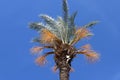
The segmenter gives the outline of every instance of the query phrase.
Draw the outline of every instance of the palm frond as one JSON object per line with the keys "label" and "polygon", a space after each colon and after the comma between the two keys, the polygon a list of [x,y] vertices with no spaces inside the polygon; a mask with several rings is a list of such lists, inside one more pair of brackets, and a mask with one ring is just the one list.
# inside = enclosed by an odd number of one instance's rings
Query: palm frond
{"label": "palm frond", "polygon": [[65,43],[65,39],[66,35],[65,36],[66,32],[65,30],[66,30],[64,26],[64,19],[63,21],[62,17],[58,17],[57,21],[58,29],[59,29],[62,42]]}
{"label": "palm frond", "polygon": [[43,65],[47,62],[46,57],[51,54],[54,54],[54,52],[47,52],[47,53],[43,55],[38,57],[35,62],[39,65]]}
{"label": "palm frond", "polygon": [[56,65],[51,69],[55,72],[56,72],[58,68],[58,66]]}
{"label": "palm frond", "polygon": [[41,39],[40,39],[42,44],[43,42],[44,44],[49,43],[47,44],[52,44],[56,41],[54,40],[59,40],[56,36],[56,35],[52,33],[47,29],[43,29],[41,32]]}
{"label": "palm frond", "polygon": [[91,52],[85,54],[85,55],[88,60],[88,61],[93,62],[97,61],[99,58],[99,54],[98,54],[95,52],[91,51]]}
{"label": "palm frond", "polygon": [[71,38],[73,38],[75,31],[75,26],[76,28],[75,23],[74,21],[77,14],[77,12],[76,12],[72,14],[69,19],[68,24],[68,37],[70,42]]}
{"label": "palm frond", "polygon": [[50,30],[53,34],[55,34],[60,40],[61,38],[60,33],[59,29],[60,30],[58,26],[59,26],[56,20],[55,20],[51,17],[47,15],[40,15],[42,19],[44,19],[46,25],[46,29]]}
{"label": "palm frond", "polygon": [[100,21],[93,21],[89,23],[83,26],[83,27],[88,28],[93,26],[99,22]]}
{"label": "palm frond", "polygon": [[29,24],[31,29],[33,29],[39,31],[44,28],[45,28],[45,25],[43,23],[37,22],[33,22]]}
{"label": "palm frond", "polygon": [[33,47],[31,50],[32,53],[38,53],[45,48],[41,47],[36,46],[38,47]]}
{"label": "palm frond", "polygon": [[83,49],[90,50],[91,49],[91,45],[89,44],[87,44],[81,47]]}
{"label": "palm frond", "polygon": [[78,54],[84,54],[87,59],[91,62],[93,62],[99,59],[99,54],[92,50],[90,44],[85,44],[87,45],[82,46],[80,52],[79,50]]}
{"label": "palm frond", "polygon": [[65,43],[68,43],[69,39],[68,38],[68,29],[69,31],[68,26],[68,21],[69,17],[68,10],[67,0],[63,0],[63,15],[64,25],[65,29],[64,27],[65,31],[64,29],[65,33],[64,36],[65,34]]}
{"label": "palm frond", "polygon": [[64,21],[67,25],[68,18],[69,14],[68,16],[68,9],[67,0],[63,0],[63,15]]}
{"label": "palm frond", "polygon": [[74,27],[75,25],[74,21],[77,14],[77,11],[75,12],[70,16],[69,21],[69,26]]}
{"label": "palm frond", "polygon": [[61,39],[59,29],[52,28],[50,25],[46,24],[46,29],[47,29],[57,36],[60,40]]}
{"label": "palm frond", "polygon": [[36,42],[40,43],[41,42],[40,37],[35,37],[37,38],[33,38],[32,41],[32,42]]}
{"label": "palm frond", "polygon": [[[42,29],[47,29],[57,36],[59,39],[60,35],[58,29],[55,28],[49,24],[44,25],[42,22],[33,22],[35,23],[30,23],[30,28],[36,30],[40,32]],[[37,42],[40,40],[36,38],[32,41]],[[52,20],[52,19],[51,18],[51,20]],[[49,22],[48,21],[48,23],[49,23]],[[55,25],[54,24],[54,26],[55,26]]]}
{"label": "palm frond", "polygon": [[46,62],[46,57],[45,56],[41,56],[37,58],[35,62],[39,65],[44,65],[47,61]]}
{"label": "palm frond", "polygon": [[47,15],[43,14],[40,15],[40,16],[45,22],[47,24],[51,27],[54,28],[56,28],[56,21],[51,17]]}
{"label": "palm frond", "polygon": [[81,28],[77,30],[76,30],[73,40],[69,43],[72,45],[76,43],[83,38],[93,35],[85,28]]}

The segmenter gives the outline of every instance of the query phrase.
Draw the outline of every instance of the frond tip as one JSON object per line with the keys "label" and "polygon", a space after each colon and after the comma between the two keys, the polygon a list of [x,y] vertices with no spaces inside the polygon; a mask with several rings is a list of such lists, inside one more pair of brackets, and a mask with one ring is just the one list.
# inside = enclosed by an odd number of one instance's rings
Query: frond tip
{"label": "frond tip", "polygon": [[98,54],[94,52],[93,53],[89,53],[85,54],[85,55],[88,60],[88,61],[93,62],[97,61],[99,58],[99,54]]}
{"label": "frond tip", "polygon": [[58,66],[56,65],[52,68],[53,72],[56,72],[58,68]]}
{"label": "frond tip", "polygon": [[39,65],[44,65],[47,61],[46,62],[46,57],[45,56],[41,56],[37,58],[35,62]]}
{"label": "frond tip", "polygon": [[63,0],[63,15],[65,23],[67,23],[68,17],[68,7],[67,0]]}
{"label": "frond tip", "polygon": [[93,21],[89,23],[83,26],[83,27],[88,28],[93,26],[97,24],[99,21]]}
{"label": "frond tip", "polygon": [[81,47],[82,48],[88,50],[92,49],[91,48],[91,45],[89,44],[87,44]]}
{"label": "frond tip", "polygon": [[31,50],[32,53],[36,53],[40,52],[43,48],[44,47],[33,47]]}
{"label": "frond tip", "polygon": [[46,57],[49,55],[54,54],[54,52],[47,52],[47,53],[37,58],[35,62],[39,65],[43,65],[47,62]]}
{"label": "frond tip", "polygon": [[97,61],[99,59],[100,55],[91,49],[91,48],[90,44],[88,44],[86,45],[80,48],[82,49],[79,51],[78,50],[78,54],[84,54],[85,56],[88,60],[88,61],[93,62]]}
{"label": "frond tip", "polygon": [[34,30],[39,31],[44,28],[45,28],[45,25],[42,23],[36,22],[31,23],[29,24],[30,28]]}

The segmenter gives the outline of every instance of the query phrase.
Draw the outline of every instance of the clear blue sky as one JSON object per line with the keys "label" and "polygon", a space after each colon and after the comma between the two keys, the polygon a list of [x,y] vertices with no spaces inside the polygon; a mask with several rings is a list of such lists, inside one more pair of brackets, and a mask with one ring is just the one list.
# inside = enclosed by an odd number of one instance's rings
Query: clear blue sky
{"label": "clear blue sky", "polygon": [[[52,56],[48,57],[48,64],[42,67],[37,66],[34,62],[35,58],[36,57],[30,54],[30,49],[31,47],[37,45],[35,44],[30,42],[33,37],[38,36],[38,34],[34,31],[30,30],[28,27],[28,23],[34,21],[39,21],[38,15],[41,14],[47,14],[55,18],[56,17],[62,14],[61,10],[61,1],[63,0],[0,0],[0,80],[58,80],[58,71],[57,73],[53,73],[51,69],[54,65],[53,58]],[[95,35],[88,40],[83,41],[76,46],[78,46],[82,44],[89,43],[94,47],[92,48],[101,54],[101,56],[100,61],[94,64],[88,64],[87,62],[82,55],[78,56],[73,62],[73,67],[76,71],[72,73],[71,74],[70,80],[120,80],[120,0],[69,0],[70,12],[70,13],[77,10],[78,14],[76,20],[76,24],[81,26],[91,21],[95,20],[99,20],[101,22],[95,26],[92,30]]]}

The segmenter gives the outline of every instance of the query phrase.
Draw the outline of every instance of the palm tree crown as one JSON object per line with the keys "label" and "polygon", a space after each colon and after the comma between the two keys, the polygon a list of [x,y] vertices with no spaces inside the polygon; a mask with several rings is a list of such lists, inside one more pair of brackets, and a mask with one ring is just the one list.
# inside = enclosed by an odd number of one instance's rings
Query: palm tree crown
{"label": "palm tree crown", "polygon": [[41,47],[39,46],[32,48],[32,51],[35,53],[40,53],[38,52],[46,48],[53,49],[51,52],[46,53],[41,56],[39,56],[36,60],[37,63],[41,65],[41,64],[45,64],[46,60],[46,56],[51,55],[49,54],[54,54],[54,58],[56,65],[54,70],[59,69],[64,65],[63,63],[63,59],[70,68],[71,66],[71,62],[74,57],[78,54],[82,54],[86,56],[87,58],[88,59],[92,61],[96,60],[99,57],[97,53],[92,50],[89,44],[87,44],[78,49],[74,47],[75,44],[82,39],[93,35],[92,34],[88,29],[90,27],[96,24],[99,21],[93,21],[83,26],[78,29],[74,22],[77,12],[76,12],[71,15],[68,14],[68,11],[67,0],[63,0],[63,17],[58,17],[56,20],[49,16],[44,14],[40,15],[40,17],[45,21],[43,22],[36,22],[30,23],[30,28],[35,30],[39,32],[40,33],[40,37],[34,39],[34,40],[32,41],[37,42],[45,45]]}

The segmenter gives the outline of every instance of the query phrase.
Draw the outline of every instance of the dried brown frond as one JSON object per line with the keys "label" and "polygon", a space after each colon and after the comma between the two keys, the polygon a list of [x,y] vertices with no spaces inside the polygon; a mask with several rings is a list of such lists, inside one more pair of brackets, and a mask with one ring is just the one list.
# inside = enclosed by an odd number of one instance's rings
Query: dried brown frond
{"label": "dried brown frond", "polygon": [[75,34],[79,40],[80,39],[83,38],[89,36],[87,35],[91,33],[85,28],[81,28],[77,30]]}
{"label": "dried brown frond", "polygon": [[94,52],[90,53],[85,54],[87,58],[90,62],[94,62],[98,60],[99,58],[99,54],[98,54]]}
{"label": "dried brown frond", "polygon": [[46,57],[49,55],[54,54],[54,52],[48,52],[43,55],[37,58],[35,62],[40,65],[43,65],[47,62]]}
{"label": "dried brown frond", "polygon": [[42,49],[43,51],[43,47],[35,47],[31,49],[32,54],[33,53],[37,53],[41,51]]}
{"label": "dried brown frond", "polygon": [[45,56],[41,56],[37,58],[35,62],[39,65],[44,65],[46,62],[46,57]]}
{"label": "dried brown frond", "polygon": [[90,44],[87,44],[81,47],[83,49],[80,51],[76,53],[80,54],[84,54],[90,62],[93,62],[99,59],[99,54],[92,50]]}
{"label": "dried brown frond", "polygon": [[55,34],[51,33],[49,30],[45,29],[44,28],[41,32],[41,42],[45,44],[46,43],[50,44],[54,42],[54,41],[58,39]]}
{"label": "dried brown frond", "polygon": [[75,71],[71,66],[70,72],[74,72]]}
{"label": "dried brown frond", "polygon": [[77,30],[76,30],[74,39],[73,40],[71,43],[71,44],[75,44],[77,42],[81,39],[89,36],[90,35],[91,35],[90,31],[89,31],[85,28],[81,28]]}
{"label": "dried brown frond", "polygon": [[56,64],[52,69],[54,73],[55,72],[56,72],[58,68]]}
{"label": "dried brown frond", "polygon": [[44,48],[48,48],[51,49],[49,48],[53,49],[54,47],[50,45],[48,46],[44,46]]}
{"label": "dried brown frond", "polygon": [[91,48],[90,44],[87,44],[81,47],[81,48],[85,49],[90,50]]}
{"label": "dried brown frond", "polygon": [[92,51],[91,48],[90,44],[85,44],[87,45],[82,46],[80,51],[79,49],[77,53],[80,54],[84,54],[88,53]]}

